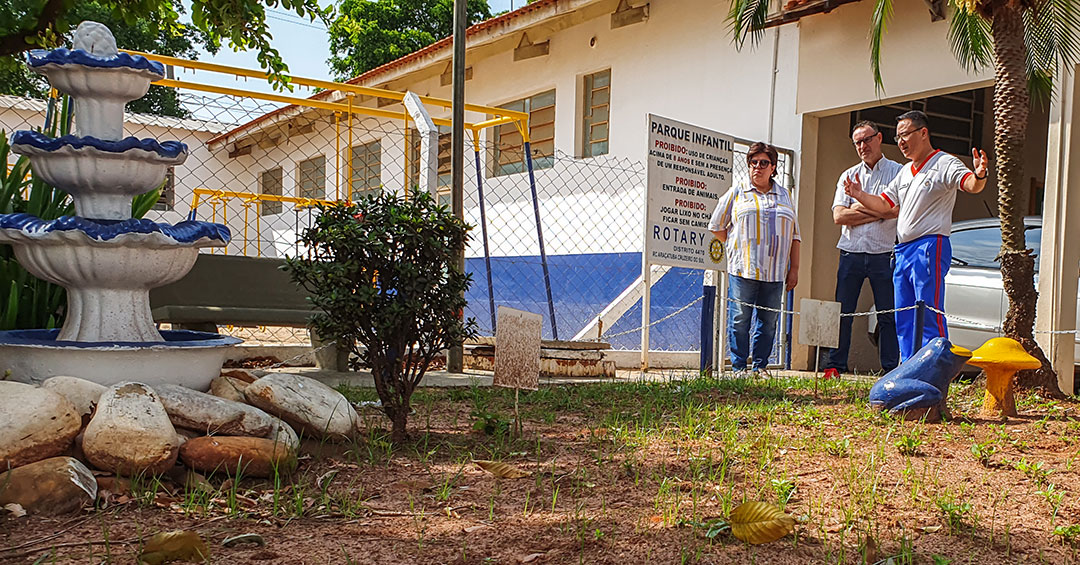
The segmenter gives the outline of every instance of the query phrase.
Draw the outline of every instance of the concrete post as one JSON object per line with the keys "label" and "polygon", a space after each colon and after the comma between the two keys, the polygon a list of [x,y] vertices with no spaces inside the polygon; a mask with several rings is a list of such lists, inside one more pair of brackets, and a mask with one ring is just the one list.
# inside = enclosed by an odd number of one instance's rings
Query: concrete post
{"label": "concrete post", "polygon": [[[1077,328],[1077,280],[1080,267],[1080,246],[1075,244],[1080,238],[1080,159],[1072,158],[1071,148],[1080,146],[1080,78],[1076,73],[1079,69],[1073,69],[1073,73],[1061,73],[1051,103],[1047,144],[1047,165],[1043,211],[1043,223],[1039,264],[1036,332],[1071,330]],[[1059,388],[1067,394],[1074,394],[1075,335],[1037,333],[1036,337],[1058,375]]]}

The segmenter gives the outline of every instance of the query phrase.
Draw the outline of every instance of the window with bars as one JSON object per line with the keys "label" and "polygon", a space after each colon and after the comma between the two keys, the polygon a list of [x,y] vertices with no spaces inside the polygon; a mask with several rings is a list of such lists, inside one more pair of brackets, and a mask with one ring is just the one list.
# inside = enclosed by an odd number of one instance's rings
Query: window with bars
{"label": "window with bars", "polygon": [[958,156],[970,155],[971,148],[983,146],[983,127],[987,89],[976,89],[938,96],[864,109],[851,113],[850,121],[852,126],[859,121],[868,120],[876,124],[883,135],[884,144],[895,145],[896,117],[910,110],[920,110],[927,114],[933,147]]}
{"label": "window with bars", "polygon": [[326,168],[326,159],[324,155],[321,155],[302,161],[298,164],[297,171],[297,195],[301,198],[306,198],[321,199],[325,198]]}
{"label": "window with bars", "polygon": [[[438,159],[437,170],[438,178],[437,183],[439,204],[449,206],[451,202],[452,164],[452,131],[450,127],[444,126],[438,126]],[[420,180],[421,148],[421,137],[418,130],[410,128],[409,135],[410,146],[409,165],[409,189],[419,186]]]}
{"label": "window with bars", "polygon": [[[534,169],[552,167],[554,163],[555,107],[555,96],[556,90],[552,89],[521,100],[502,105],[501,108],[529,113],[529,132]],[[522,137],[515,124],[504,124],[496,128],[494,135],[494,152],[493,175],[497,176],[525,172],[527,168],[524,152],[524,145]]]}
{"label": "window with bars", "polygon": [[350,147],[351,176],[350,183],[351,199],[355,200],[370,192],[381,190],[381,146],[379,140]]}
{"label": "window with bars", "polygon": [[[282,168],[278,167],[261,173],[259,181],[259,193],[266,195],[283,196],[283,172]],[[282,213],[283,208],[282,203],[278,201],[262,201],[260,204],[260,214],[265,216]]]}
{"label": "window with bars", "polygon": [[152,208],[153,210],[162,211],[170,211],[174,209],[175,201],[175,174],[174,167],[167,167],[165,179],[158,198]]}
{"label": "window with bars", "polygon": [[583,89],[582,157],[591,157],[608,154],[609,144],[610,90],[610,69],[584,76]]}

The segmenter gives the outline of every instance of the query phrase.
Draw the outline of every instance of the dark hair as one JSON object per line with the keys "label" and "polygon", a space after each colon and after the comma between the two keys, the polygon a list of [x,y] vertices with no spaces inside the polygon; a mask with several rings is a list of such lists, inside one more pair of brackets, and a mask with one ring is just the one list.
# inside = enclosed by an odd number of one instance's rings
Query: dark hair
{"label": "dark hair", "polygon": [[927,128],[929,132],[927,115],[923,112],[918,110],[912,110],[899,115],[896,119],[897,123],[904,120],[909,120],[916,129]]}
{"label": "dark hair", "polygon": [[[774,166],[778,164],[778,153],[775,147],[764,142],[756,142],[751,144],[746,155],[746,162],[748,167],[753,156],[763,153],[767,155]],[[775,177],[776,173],[776,169],[775,168],[770,178]]]}
{"label": "dark hair", "polygon": [[880,133],[880,129],[874,122],[867,120],[863,120],[856,123],[852,128],[852,134],[858,129],[863,127],[867,127],[871,129],[875,135]]}

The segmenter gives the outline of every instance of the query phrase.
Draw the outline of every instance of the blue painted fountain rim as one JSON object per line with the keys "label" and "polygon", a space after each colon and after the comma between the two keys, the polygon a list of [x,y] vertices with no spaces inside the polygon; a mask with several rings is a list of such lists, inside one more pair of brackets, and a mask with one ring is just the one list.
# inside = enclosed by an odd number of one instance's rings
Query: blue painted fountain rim
{"label": "blue painted fountain rim", "polygon": [[202,221],[186,220],[174,225],[133,218],[121,220],[90,219],[78,216],[65,216],[52,220],[43,220],[30,214],[17,213],[15,214],[0,214],[0,229],[16,229],[28,234],[43,233],[62,231],[78,231],[95,240],[107,241],[125,234],[136,233],[147,234],[158,233],[183,243],[192,243],[205,238],[226,243],[231,240],[231,233],[228,227],[222,224]]}
{"label": "blue painted fountain rim", "polygon": [[103,140],[92,136],[85,136],[67,135],[57,138],[50,137],[40,132],[27,130],[21,130],[12,135],[11,145],[27,145],[43,151],[57,151],[63,147],[68,146],[78,149],[88,147],[107,152],[120,153],[135,149],[156,153],[162,157],[175,158],[188,151],[187,145],[178,141],[168,141],[160,142],[150,138],[140,139],[132,136],[116,141]]}
{"label": "blue painted fountain rim", "polygon": [[139,70],[148,71],[163,78],[165,74],[165,68],[162,63],[150,60],[140,55],[132,55],[123,52],[111,57],[100,57],[81,49],[70,50],[66,48],[59,48],[52,50],[32,50],[27,53],[27,64],[32,67],[40,67],[48,64],[67,65],[78,65],[97,68],[128,68]]}
{"label": "blue painted fountain rim", "polygon": [[57,339],[60,329],[33,329],[31,330],[12,330],[0,332],[0,346],[9,345],[19,345],[82,349],[123,348],[127,349],[162,348],[198,348],[232,346],[244,342],[241,339],[212,333],[187,330],[163,330],[159,332],[165,341],[161,342],[134,342],[116,341],[94,342],[59,341]]}

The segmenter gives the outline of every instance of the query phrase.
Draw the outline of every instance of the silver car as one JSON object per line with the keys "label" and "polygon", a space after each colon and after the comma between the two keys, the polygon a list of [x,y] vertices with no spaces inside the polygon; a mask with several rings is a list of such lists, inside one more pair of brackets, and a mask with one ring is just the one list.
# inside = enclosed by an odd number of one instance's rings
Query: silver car
{"label": "silver car", "polygon": [[[990,338],[1002,335],[1001,327],[1008,307],[1008,300],[1004,293],[999,263],[996,259],[1001,247],[1000,223],[997,217],[955,222],[951,231],[952,261],[950,269],[945,279],[945,310],[947,314],[950,340],[954,344],[970,349],[976,348]],[[1029,216],[1024,219],[1026,246],[1039,252],[1041,239],[1041,217]],[[876,317],[870,317],[870,332],[875,332]],[[1036,276],[1039,268],[1038,256],[1036,255]],[[1080,359],[1080,346],[1076,352]]]}

